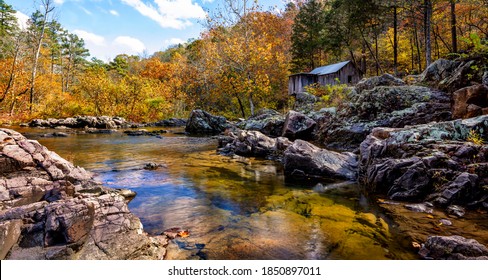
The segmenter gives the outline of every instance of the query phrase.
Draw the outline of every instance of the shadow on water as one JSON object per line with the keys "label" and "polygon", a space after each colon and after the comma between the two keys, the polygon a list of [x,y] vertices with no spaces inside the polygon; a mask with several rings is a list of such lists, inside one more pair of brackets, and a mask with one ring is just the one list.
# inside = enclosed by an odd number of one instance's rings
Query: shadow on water
{"label": "shadow on water", "polygon": [[[167,259],[411,259],[416,257],[410,249],[396,245],[400,238],[380,210],[358,191],[358,186],[349,182],[294,180],[285,179],[281,165],[274,162],[252,158],[226,157],[215,154],[216,140],[202,137],[197,138],[168,133],[159,138],[147,136],[131,137],[121,133],[98,135],[72,133],[67,138],[40,138],[39,134],[48,132],[28,129],[29,137],[37,139],[45,146],[78,165],[97,173],[96,177],[106,185],[115,188],[128,188],[137,192],[137,196],[129,204],[130,210],[140,218],[146,231],[152,234],[159,234],[165,229],[178,227],[190,230],[190,237],[173,240],[168,247]],[[144,164],[152,162],[163,166],[155,170],[144,170]]]}

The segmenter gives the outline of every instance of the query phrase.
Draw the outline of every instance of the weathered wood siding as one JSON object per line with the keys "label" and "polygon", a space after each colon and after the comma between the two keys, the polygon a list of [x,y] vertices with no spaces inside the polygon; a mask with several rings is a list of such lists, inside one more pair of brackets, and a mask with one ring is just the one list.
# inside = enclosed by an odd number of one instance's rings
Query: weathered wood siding
{"label": "weathered wood siding", "polygon": [[348,63],[345,65],[336,72],[330,74],[318,75],[307,73],[302,73],[289,76],[289,80],[288,91],[290,95],[292,95],[298,92],[305,92],[305,87],[311,84],[316,83],[323,85],[331,84],[332,85],[337,84],[337,80],[338,78],[341,84],[348,84],[350,85],[355,84],[361,80],[361,76],[357,69],[354,67],[353,63]]}
{"label": "weathered wood siding", "polygon": [[291,95],[298,92],[303,92],[305,91],[305,87],[311,84],[316,83],[317,76],[308,74],[296,74],[298,75],[293,75],[289,77],[289,84],[288,88],[289,90],[289,94]]}
{"label": "weathered wood siding", "polygon": [[346,65],[337,72],[325,75],[322,75],[318,76],[318,78],[317,82],[323,85],[330,84],[334,85],[337,84],[336,78],[340,80],[341,84],[356,84],[361,79],[359,73],[356,68],[351,64],[353,63],[349,63]]}

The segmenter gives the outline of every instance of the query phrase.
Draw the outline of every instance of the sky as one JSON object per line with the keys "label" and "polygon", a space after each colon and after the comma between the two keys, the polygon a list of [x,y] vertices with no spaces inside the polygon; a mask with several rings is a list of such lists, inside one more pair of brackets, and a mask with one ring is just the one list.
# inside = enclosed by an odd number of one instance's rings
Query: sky
{"label": "sky", "polygon": [[[90,50],[91,56],[108,62],[118,54],[139,55],[143,56],[150,55],[157,51],[162,51],[173,45],[186,42],[190,39],[196,39],[204,29],[204,23],[207,13],[211,14],[223,5],[223,0],[51,0],[55,3],[54,18],[61,23],[62,27],[84,39],[86,48]],[[26,21],[35,10],[42,10],[40,5],[41,1],[37,0],[4,0],[17,11],[17,16],[21,22]],[[283,8],[285,0],[258,0],[258,4],[265,10],[278,10]]]}

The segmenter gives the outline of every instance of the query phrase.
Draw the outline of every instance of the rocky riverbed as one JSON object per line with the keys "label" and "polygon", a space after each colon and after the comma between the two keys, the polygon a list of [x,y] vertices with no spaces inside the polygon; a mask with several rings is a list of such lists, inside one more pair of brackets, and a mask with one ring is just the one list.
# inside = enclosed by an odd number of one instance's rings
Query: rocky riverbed
{"label": "rocky riverbed", "polygon": [[[387,74],[363,80],[350,90],[346,101],[337,108],[316,108],[316,98],[305,93],[297,94],[294,109],[283,115],[273,110],[262,110],[247,120],[235,123],[201,110],[194,110],[185,123],[187,134],[218,135],[219,153],[229,156],[260,157],[282,162],[286,178],[359,181],[360,191],[378,199],[378,205],[387,211],[399,230],[403,231],[420,257],[427,259],[488,259],[486,228],[463,220],[463,216],[485,215],[488,210],[488,97],[487,73],[470,73],[477,61],[458,61],[438,60],[420,75],[402,80]],[[86,171],[72,165],[46,149],[10,130],[1,130],[3,142],[1,170],[4,177],[1,191],[2,199],[0,219],[4,231],[2,256],[9,258],[105,258],[161,258],[164,254],[165,237],[150,237],[143,233],[139,220],[127,210],[125,192],[110,190],[95,182]],[[31,126],[66,127],[81,127],[102,129],[112,129],[141,126],[113,118],[78,117],[70,119],[31,122]],[[416,219],[417,230],[407,229],[413,223],[411,219]],[[152,135],[140,130],[135,135]],[[484,234],[472,235],[478,228]],[[178,126],[184,121],[172,120]]]}
{"label": "rocky riverbed", "polygon": [[132,191],[110,189],[95,181],[91,173],[80,167],[75,166],[55,153],[47,149],[36,141],[27,139],[16,131],[0,128],[0,137],[0,259],[162,259],[166,254],[167,236],[150,236],[145,233],[139,219],[128,210],[127,203],[136,195]]}
{"label": "rocky riverbed", "polygon": [[[296,96],[295,111],[290,111],[284,116],[272,110],[266,110],[239,124],[236,129],[219,138],[219,152],[226,155],[261,156],[282,162],[288,177],[318,177],[357,180],[365,192],[392,200],[419,203],[416,207],[408,206],[409,211],[417,211],[428,205],[428,212],[435,208],[458,218],[463,216],[466,211],[480,211],[486,213],[488,206],[488,86],[482,77],[488,76],[487,72],[471,73],[470,67],[480,61],[460,61],[438,60],[417,77],[407,77],[406,82],[387,74],[363,80],[350,90],[347,100],[340,108],[324,108],[314,112],[316,99],[303,93]],[[486,247],[474,240],[468,240],[462,237],[436,236],[431,233],[418,244],[422,258],[445,259],[487,258]],[[402,212],[392,207],[392,214]],[[445,223],[451,225],[451,221],[441,220],[441,224]],[[448,253],[439,253],[443,247]],[[304,139],[312,143],[294,139]]]}

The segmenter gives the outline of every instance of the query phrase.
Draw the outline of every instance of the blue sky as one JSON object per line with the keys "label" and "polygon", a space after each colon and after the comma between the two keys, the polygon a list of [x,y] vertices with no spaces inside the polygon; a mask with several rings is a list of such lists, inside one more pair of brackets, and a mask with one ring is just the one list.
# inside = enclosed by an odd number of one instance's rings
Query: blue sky
{"label": "blue sky", "polygon": [[[91,56],[107,61],[122,53],[139,55],[144,54],[151,54],[157,51],[164,50],[171,45],[184,42],[192,38],[197,38],[204,28],[202,24],[208,12],[212,13],[222,4],[223,0],[53,0],[56,6],[54,16],[57,21],[66,29],[84,39],[86,47],[90,50]],[[36,9],[40,9],[40,1],[22,0],[5,0],[6,3],[11,5],[19,12],[18,17],[24,19],[31,15]],[[258,3],[266,10],[283,9],[285,0],[259,0]]]}

